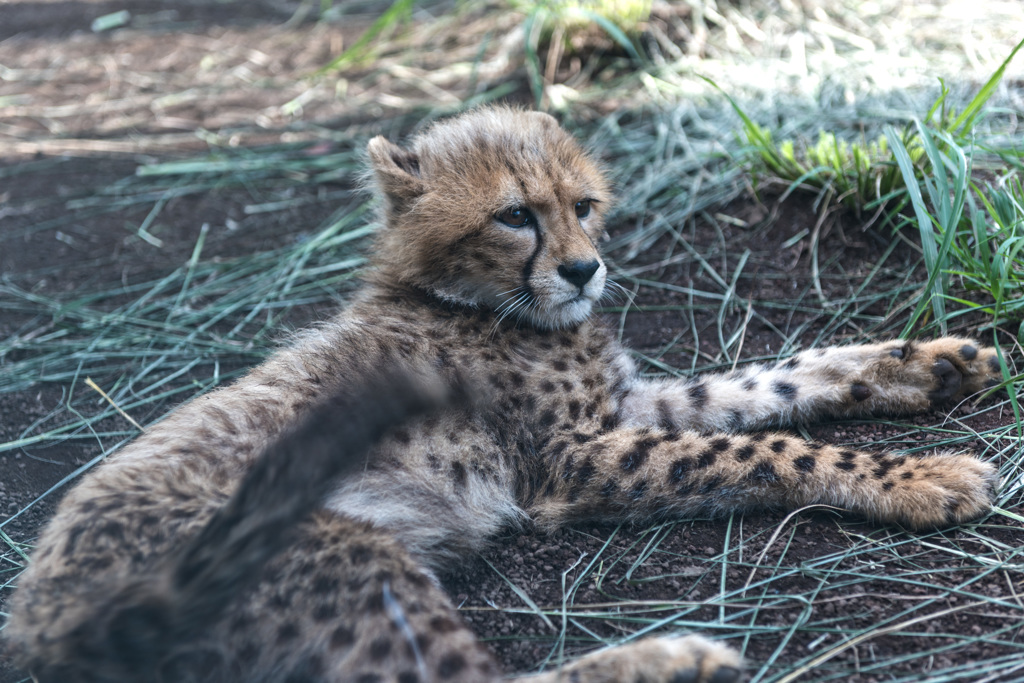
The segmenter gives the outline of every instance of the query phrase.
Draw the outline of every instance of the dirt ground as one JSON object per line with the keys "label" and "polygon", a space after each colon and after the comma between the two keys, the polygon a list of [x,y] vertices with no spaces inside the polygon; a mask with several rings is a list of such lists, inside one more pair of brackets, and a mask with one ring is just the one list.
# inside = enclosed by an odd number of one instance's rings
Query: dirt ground
{"label": "dirt ground", "polygon": [[[170,271],[186,260],[202,224],[212,225],[205,257],[238,255],[281,245],[322,221],[336,206],[307,202],[286,213],[246,214],[252,196],[244,190],[213,190],[172,200],[161,215],[163,248],[155,248],[122,226],[138,226],[150,208],[144,205],[98,216],[79,208],[73,220],[47,229],[46,221],[68,217],[69,203],[132,174],[140,163],[177,158],[204,147],[191,131],[204,127],[241,145],[317,136],[314,128],[287,120],[280,107],[303,93],[296,77],[320,65],[369,23],[360,16],[343,25],[282,27],[299,5],[282,2],[207,3],[134,0],[126,2],[0,2],[0,66],[17,71],[17,78],[0,73],[0,98],[9,97],[0,116],[0,260],[3,282],[52,296],[142,280]],[[609,636],[657,622],[659,600],[684,598],[693,602],[692,622],[713,631],[742,606],[723,606],[707,599],[751,584],[756,576],[738,564],[721,572],[722,551],[742,538],[761,566],[800,566],[851,544],[850,538],[895,533],[819,510],[786,520],[778,514],[750,515],[732,522],[696,520],[666,526],[663,531],[585,526],[546,536],[532,531],[497,539],[495,546],[444,581],[453,599],[509,672],[532,671],[549,660],[559,628],[568,630],[566,656],[585,646],[589,632]],[[863,683],[921,671],[922,660],[908,655],[950,643],[949,633],[1002,633],[1009,623],[1021,627],[1020,578],[993,574],[972,585],[973,592],[1000,599],[982,609],[955,609],[969,600],[956,592],[893,593],[889,583],[827,586],[813,606],[814,619],[856,612],[859,625],[895,618],[908,603],[937,597],[936,618],[895,638],[880,638],[845,651],[828,664],[830,671],[851,671],[875,661],[892,661],[886,669],[839,679]],[[718,215],[731,218],[712,227],[705,218],[694,225],[694,243],[727,261],[751,250],[740,295],[767,302],[808,290],[812,275],[806,238],[780,250],[779,245],[815,225],[815,210],[799,197],[779,206],[743,199],[721,209]],[[7,520],[96,454],[87,442],[67,442],[49,447],[0,452],[0,521]],[[623,328],[624,342],[653,356],[685,327],[675,306],[686,303],[685,294],[644,288]],[[746,617],[752,636],[744,645],[749,662],[793,662],[821,645],[803,631],[787,641],[776,635],[758,637],[758,624],[798,623],[811,617],[808,604],[780,601]],[[62,405],[62,388],[48,385],[0,396],[0,443],[17,439]],[[840,255],[845,273],[866,272],[878,259],[889,237],[862,232],[852,215],[831,222],[821,261]],[[592,557],[618,557],[601,582],[583,582],[564,625],[540,619],[512,585],[541,607],[562,605],[565,589]],[[935,570],[929,585],[959,586],[973,569],[950,567],[948,557],[906,534],[904,553],[919,571]],[[869,422],[810,427],[812,437],[835,443],[901,440],[905,428]],[[690,259],[659,266],[666,244],[658,244],[631,265],[651,263],[648,279],[706,287],[708,274]],[[59,491],[22,513],[3,530],[16,540],[33,539],[60,497]],[[938,669],[963,661],[984,661],[1013,651],[983,640],[967,648],[938,652],[927,665]],[[323,109],[304,117],[328,128],[359,124],[372,128],[376,112]],[[86,31],[92,18],[122,8],[134,12],[137,28],[98,37]],[[769,356],[781,350],[768,325],[755,321],[748,327],[743,356]],[[85,102],[99,86],[124,90],[90,111],[62,118],[52,109],[73,98]],[[801,338],[812,341],[825,322],[809,314],[785,312],[773,325],[791,330],[810,320]],[[890,280],[911,269],[916,257],[911,246],[902,246],[889,258]],[[997,411],[965,418],[977,432],[1010,422],[1012,415]],[[694,313],[707,354],[713,355],[714,312]],[[621,623],[588,617],[585,610],[612,602],[624,604]],[[24,313],[0,307],[0,339],[25,322]],[[105,81],[111,59],[131,64],[132,81]],[[238,64],[204,74],[200,52]],[[0,661],[0,683],[28,680],[25,674]],[[670,365],[689,367],[690,356],[676,349],[662,358]],[[1020,546],[1020,533],[1008,525],[1002,540],[1008,547]],[[175,102],[156,103],[163,91],[191,93]],[[845,283],[825,281],[826,295],[842,296]],[[810,579],[797,573],[791,580],[793,592],[804,590]],[[957,332],[969,335],[978,318],[964,317]],[[904,441],[918,446],[933,437],[911,434]],[[943,418],[929,414],[916,422],[932,426]],[[296,314],[311,320],[324,313],[307,309]],[[785,520],[783,542],[769,540]],[[32,102],[19,103],[18,93],[33,91]],[[44,123],[61,122],[47,139]],[[619,314],[607,313],[608,325],[619,325]]]}

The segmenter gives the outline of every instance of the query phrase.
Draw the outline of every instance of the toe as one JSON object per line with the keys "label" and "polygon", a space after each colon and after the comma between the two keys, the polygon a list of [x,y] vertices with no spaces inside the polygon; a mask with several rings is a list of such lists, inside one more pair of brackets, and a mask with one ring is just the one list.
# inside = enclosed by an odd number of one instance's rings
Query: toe
{"label": "toe", "polygon": [[716,671],[711,678],[709,683],[734,683],[740,679],[740,669],[730,666],[723,666]]}
{"label": "toe", "polygon": [[932,372],[937,381],[937,387],[929,393],[928,398],[933,404],[942,404],[960,393],[962,381],[962,375],[950,361],[945,358],[940,358],[932,365]]}

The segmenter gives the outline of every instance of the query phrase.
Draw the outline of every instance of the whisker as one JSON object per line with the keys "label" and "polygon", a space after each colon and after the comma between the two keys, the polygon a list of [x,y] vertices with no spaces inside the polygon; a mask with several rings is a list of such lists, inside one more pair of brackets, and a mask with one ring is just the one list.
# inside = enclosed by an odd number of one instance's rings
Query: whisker
{"label": "whisker", "polygon": [[522,309],[523,304],[529,304],[530,299],[532,298],[530,292],[524,291],[518,296],[508,300],[501,305],[496,311],[499,315],[492,324],[488,334],[488,338],[492,337],[498,327],[505,318],[518,309]]}
{"label": "whisker", "polygon": [[507,294],[511,294],[524,289],[524,285],[519,285],[505,292],[501,292],[496,296],[502,296]]}

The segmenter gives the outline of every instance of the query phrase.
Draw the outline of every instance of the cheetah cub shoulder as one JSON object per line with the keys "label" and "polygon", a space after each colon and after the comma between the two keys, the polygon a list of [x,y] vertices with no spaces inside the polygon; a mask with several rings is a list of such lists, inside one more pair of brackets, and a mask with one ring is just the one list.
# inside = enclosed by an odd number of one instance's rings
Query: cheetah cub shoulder
{"label": "cheetah cub shoulder", "polygon": [[[807,351],[781,362],[681,380],[640,379],[627,353],[590,315],[606,288],[606,266],[597,247],[611,196],[600,169],[549,115],[490,107],[435,124],[403,148],[378,137],[368,147],[384,221],[364,288],[334,320],[309,331],[232,385],[185,404],[85,477],[63,500],[20,580],[6,636],[18,661],[42,683],[138,681],[499,681],[500,674],[433,579],[498,532],[530,519],[549,528],[585,520],[638,520],[825,503],[880,522],[923,528],[966,522],[987,512],[997,479],[992,465],[963,454],[907,458],[806,442],[770,428],[826,418],[916,412],[963,398],[999,380],[997,352],[954,337],[915,343],[900,341]],[[726,682],[740,678],[740,656],[720,643],[694,635],[651,638],[593,654],[529,681]]]}

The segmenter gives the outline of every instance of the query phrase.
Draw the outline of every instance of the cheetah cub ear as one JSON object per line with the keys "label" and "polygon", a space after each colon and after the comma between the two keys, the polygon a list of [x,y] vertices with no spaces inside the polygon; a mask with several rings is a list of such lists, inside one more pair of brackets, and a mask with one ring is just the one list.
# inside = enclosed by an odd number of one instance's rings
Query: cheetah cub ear
{"label": "cheetah cub ear", "polygon": [[412,202],[424,192],[418,155],[394,144],[382,136],[377,136],[369,141],[368,150],[374,177],[379,190],[388,203],[390,210],[400,213],[404,212]]}

